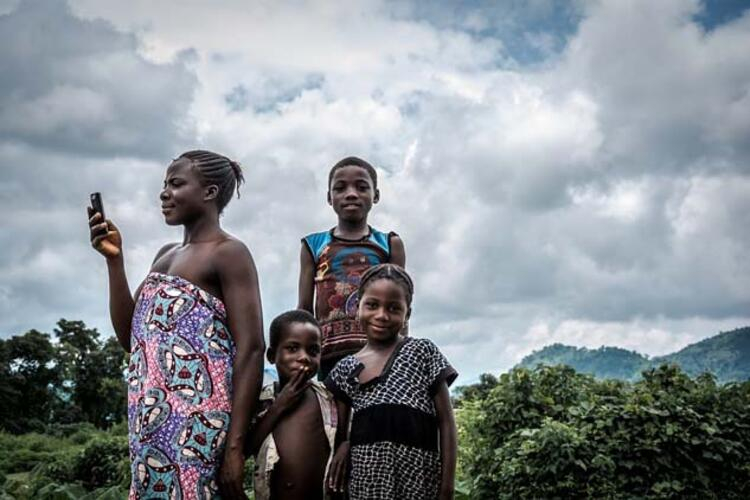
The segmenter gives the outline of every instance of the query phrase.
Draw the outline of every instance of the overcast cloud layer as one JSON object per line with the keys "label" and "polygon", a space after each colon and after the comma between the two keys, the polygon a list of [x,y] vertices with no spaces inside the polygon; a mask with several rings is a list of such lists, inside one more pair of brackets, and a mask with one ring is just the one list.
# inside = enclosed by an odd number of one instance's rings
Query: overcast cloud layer
{"label": "overcast cloud layer", "polygon": [[0,335],[7,337],[34,328],[49,332],[58,318],[81,319],[109,334],[105,263],[88,247],[84,208],[89,191],[103,191],[108,214],[124,233],[128,273],[133,289],[147,271],[157,247],[182,235],[162,222],[157,199],[165,167],[183,150],[201,147],[221,152],[243,163],[248,183],[224,216],[224,227],[248,243],[259,269],[266,320],[295,305],[300,236],[336,224],[325,195],[328,167],[352,153],[374,162],[381,174],[382,200],[370,215],[373,226],[401,233],[407,247],[407,265],[416,282],[413,334],[431,338],[446,352],[468,383],[481,372],[506,370],[530,352],[554,341],[584,346],[617,345],[652,355],[667,353],[723,330],[750,324],[750,75],[750,11],[714,12],[715,4],[693,1],[509,2],[505,8],[481,1],[460,8],[382,1],[333,4],[329,2],[174,2],[30,1],[0,3],[0,169],[0,201],[5,216],[0,236]]}

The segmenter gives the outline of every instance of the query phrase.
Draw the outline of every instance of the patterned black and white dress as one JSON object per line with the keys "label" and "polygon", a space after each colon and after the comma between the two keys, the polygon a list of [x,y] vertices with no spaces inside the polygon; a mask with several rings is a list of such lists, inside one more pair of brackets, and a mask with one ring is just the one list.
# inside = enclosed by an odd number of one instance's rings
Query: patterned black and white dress
{"label": "patterned black and white dress", "polygon": [[350,436],[352,469],[349,484],[350,499],[437,499],[440,482],[439,432],[433,398],[443,380],[450,385],[458,374],[438,349],[430,340],[407,337],[394,350],[386,364],[381,375],[363,384],[359,384],[358,377],[365,366],[352,355],[342,358],[324,382],[333,394],[351,406],[353,416]]}

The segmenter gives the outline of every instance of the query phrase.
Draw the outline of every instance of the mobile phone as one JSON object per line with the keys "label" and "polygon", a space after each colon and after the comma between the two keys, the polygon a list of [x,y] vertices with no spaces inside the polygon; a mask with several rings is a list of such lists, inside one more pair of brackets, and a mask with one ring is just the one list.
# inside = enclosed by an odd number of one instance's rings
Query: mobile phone
{"label": "mobile phone", "polygon": [[100,213],[103,221],[105,220],[105,215],[101,195],[99,192],[91,193],[90,198],[91,205],[94,210],[95,211]]}

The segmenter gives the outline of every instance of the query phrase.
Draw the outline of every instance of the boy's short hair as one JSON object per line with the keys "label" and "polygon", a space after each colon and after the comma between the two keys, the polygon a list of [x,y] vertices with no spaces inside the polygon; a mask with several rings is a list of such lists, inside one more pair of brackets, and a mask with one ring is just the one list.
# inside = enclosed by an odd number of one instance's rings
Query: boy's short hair
{"label": "boy's short hair", "polygon": [[295,309],[283,313],[279,315],[271,322],[269,330],[269,343],[268,350],[274,352],[281,341],[282,333],[285,327],[293,323],[308,323],[313,325],[320,331],[320,324],[311,313],[305,310],[299,309]]}
{"label": "boy's short hair", "polygon": [[346,166],[357,166],[366,170],[371,178],[373,184],[373,188],[377,190],[377,173],[374,167],[366,161],[358,157],[352,156],[343,159],[336,163],[330,170],[328,178],[328,184],[329,190],[335,171]]}

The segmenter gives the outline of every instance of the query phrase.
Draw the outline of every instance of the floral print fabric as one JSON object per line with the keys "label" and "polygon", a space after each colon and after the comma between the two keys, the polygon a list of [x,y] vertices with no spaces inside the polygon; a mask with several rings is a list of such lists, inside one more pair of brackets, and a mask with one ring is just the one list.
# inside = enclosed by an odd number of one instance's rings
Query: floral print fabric
{"label": "floral print fabric", "polygon": [[132,323],[130,361],[127,373],[129,438],[132,477],[129,499],[198,499],[219,498],[215,479],[231,417],[231,376],[235,351],[233,339],[227,327],[225,306],[221,301],[181,277],[152,272],[148,276],[138,298]]}

